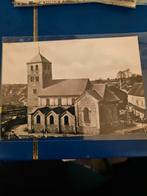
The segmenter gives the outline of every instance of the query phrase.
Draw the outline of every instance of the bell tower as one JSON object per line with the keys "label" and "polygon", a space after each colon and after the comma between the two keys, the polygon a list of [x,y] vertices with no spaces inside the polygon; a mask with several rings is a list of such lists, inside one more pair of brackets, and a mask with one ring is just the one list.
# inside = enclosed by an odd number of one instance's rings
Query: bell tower
{"label": "bell tower", "polygon": [[27,63],[27,75],[28,93],[28,97],[27,101],[28,105],[28,109],[30,109],[38,106],[38,96],[40,89],[44,88],[48,86],[52,80],[52,63],[48,60],[42,55],[41,56],[40,51],[31,61]]}

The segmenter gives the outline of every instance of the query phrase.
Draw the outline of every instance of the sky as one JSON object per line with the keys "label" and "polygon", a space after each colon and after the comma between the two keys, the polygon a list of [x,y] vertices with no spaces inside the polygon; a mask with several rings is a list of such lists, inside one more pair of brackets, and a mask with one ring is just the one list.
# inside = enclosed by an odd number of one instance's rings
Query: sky
{"label": "sky", "polygon": [[53,79],[59,79],[82,78],[88,78],[92,80],[98,79],[115,78],[118,72],[129,68],[133,73],[141,74],[142,75],[140,58],[138,40],[138,36],[133,36],[129,37],[124,37],[102,38],[76,39],[70,40],[50,41],[30,42],[3,43],[2,66],[2,84],[12,84],[27,83],[27,67],[26,63],[32,60],[39,52],[39,48],[42,55],[52,62]]}

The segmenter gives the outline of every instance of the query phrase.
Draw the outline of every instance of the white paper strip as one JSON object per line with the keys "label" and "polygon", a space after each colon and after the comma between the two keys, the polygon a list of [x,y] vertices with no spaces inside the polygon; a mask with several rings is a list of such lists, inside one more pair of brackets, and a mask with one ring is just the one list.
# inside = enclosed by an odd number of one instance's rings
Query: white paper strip
{"label": "white paper strip", "polygon": [[111,4],[121,6],[130,7],[135,8],[136,6],[136,0],[14,0],[14,5],[17,6],[26,6],[39,5],[56,4],[63,4],[78,3],[95,2],[103,3],[107,4]]}
{"label": "white paper strip", "polygon": [[147,4],[147,0],[137,0],[137,5],[140,5]]}

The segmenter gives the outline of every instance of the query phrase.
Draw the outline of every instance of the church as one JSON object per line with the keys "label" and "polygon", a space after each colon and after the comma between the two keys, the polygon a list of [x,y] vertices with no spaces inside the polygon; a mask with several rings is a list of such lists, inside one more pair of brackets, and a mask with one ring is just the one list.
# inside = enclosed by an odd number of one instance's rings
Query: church
{"label": "church", "polygon": [[66,134],[76,134],[97,135],[101,133],[104,129],[117,127],[119,123],[119,112],[118,107],[120,100],[109,88],[106,84],[95,84],[87,78],[67,79],[54,79],[52,71],[52,63],[47,59],[39,52],[31,61],[27,63],[27,71],[28,93],[28,97],[27,101],[28,105],[28,131],[31,133],[43,132],[57,134],[57,133]]}

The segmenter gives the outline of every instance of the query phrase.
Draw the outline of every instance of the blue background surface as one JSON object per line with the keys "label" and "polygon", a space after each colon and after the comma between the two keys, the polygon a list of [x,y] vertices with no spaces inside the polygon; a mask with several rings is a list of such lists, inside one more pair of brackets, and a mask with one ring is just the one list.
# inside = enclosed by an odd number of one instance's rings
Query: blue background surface
{"label": "blue background surface", "polygon": [[[74,35],[101,34],[122,33],[143,32],[147,31],[147,6],[137,6],[137,9],[132,9],[112,6],[93,3],[89,4],[67,5],[40,7],[39,10],[39,36],[48,35]],[[39,141],[39,159],[55,159],[78,158],[96,158],[100,157],[133,156],[147,156],[147,141],[143,140],[133,141],[126,140],[122,141],[101,141],[74,139],[71,138],[67,139],[64,138],[60,139],[43,139]],[[10,0],[5,0],[1,3],[0,10],[0,39],[4,36],[32,36],[33,26],[33,8],[14,8]],[[13,141],[9,142],[0,142],[0,160],[32,160],[33,146],[31,141]],[[0,60],[1,58],[1,46],[0,48]]]}

